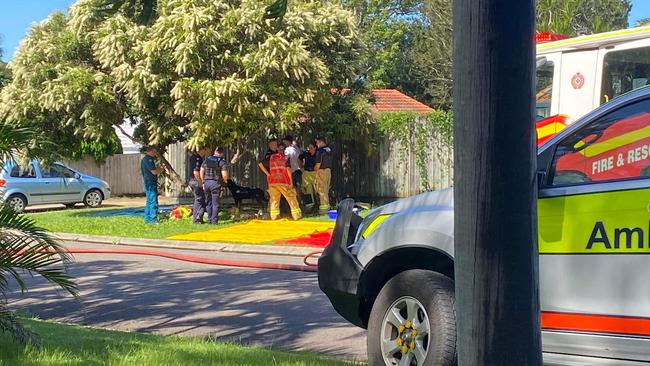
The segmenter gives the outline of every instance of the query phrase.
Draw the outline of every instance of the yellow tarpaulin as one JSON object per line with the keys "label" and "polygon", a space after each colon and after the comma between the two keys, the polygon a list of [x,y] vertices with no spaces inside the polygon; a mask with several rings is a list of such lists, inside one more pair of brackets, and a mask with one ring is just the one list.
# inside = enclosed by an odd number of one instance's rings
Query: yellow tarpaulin
{"label": "yellow tarpaulin", "polygon": [[172,236],[167,239],[174,240],[217,242],[244,243],[257,244],[273,242],[277,240],[295,238],[308,235],[317,232],[322,232],[330,230],[334,228],[334,222],[320,222],[303,220],[299,221],[279,220],[275,221],[261,220],[254,220],[243,224],[239,224],[224,228],[215,229],[207,231]]}

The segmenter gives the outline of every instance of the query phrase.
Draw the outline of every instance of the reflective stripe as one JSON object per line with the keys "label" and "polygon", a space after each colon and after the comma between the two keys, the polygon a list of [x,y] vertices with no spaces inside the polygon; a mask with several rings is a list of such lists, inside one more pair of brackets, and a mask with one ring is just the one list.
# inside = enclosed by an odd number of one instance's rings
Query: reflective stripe
{"label": "reflective stripe", "polygon": [[572,46],[576,47],[584,45],[591,45],[599,48],[602,44],[627,41],[644,38],[650,36],[650,27],[638,27],[634,28],[610,32],[578,37],[552,42],[543,43],[536,46],[538,52]]}
{"label": "reflective stripe", "polygon": [[603,315],[567,313],[549,312],[541,312],[541,327],[544,329],[577,331],[584,332],[605,333],[626,334],[631,335],[650,336],[650,318]]}
{"label": "reflective stripe", "polygon": [[566,127],[563,123],[556,122],[548,125],[547,125],[537,128],[538,138],[540,139],[549,136],[553,135],[560,131]]}

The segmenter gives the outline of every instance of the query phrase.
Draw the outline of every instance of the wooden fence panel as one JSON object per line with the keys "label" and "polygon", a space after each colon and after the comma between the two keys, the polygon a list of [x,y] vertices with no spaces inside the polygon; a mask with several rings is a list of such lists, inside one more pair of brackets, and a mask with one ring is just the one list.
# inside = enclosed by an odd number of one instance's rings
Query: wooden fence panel
{"label": "wooden fence panel", "polygon": [[78,161],[66,162],[67,165],[85,174],[97,177],[109,183],[112,195],[139,195],[144,193],[142,177],[140,171],[140,166],[141,154],[121,154],[112,156],[107,158],[104,164],[98,165],[93,159],[88,157]]}

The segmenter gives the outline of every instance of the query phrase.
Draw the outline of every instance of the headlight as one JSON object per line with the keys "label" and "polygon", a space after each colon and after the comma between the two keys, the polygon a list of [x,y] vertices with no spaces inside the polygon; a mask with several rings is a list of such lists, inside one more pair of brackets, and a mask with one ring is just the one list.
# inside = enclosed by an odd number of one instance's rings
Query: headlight
{"label": "headlight", "polygon": [[363,229],[361,236],[364,239],[368,238],[381,224],[391,216],[391,214],[381,214],[376,217],[366,226]]}

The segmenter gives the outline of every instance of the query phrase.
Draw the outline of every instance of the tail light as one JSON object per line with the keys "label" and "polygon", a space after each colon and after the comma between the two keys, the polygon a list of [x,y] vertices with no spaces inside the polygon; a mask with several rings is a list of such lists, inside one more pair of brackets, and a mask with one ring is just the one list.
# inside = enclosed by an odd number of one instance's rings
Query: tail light
{"label": "tail light", "polygon": [[1,179],[0,177],[0,187],[4,187],[6,185],[6,181],[5,179]]}
{"label": "tail light", "polygon": [[558,114],[541,120],[536,123],[537,141],[537,146],[540,146],[549,139],[572,123],[573,121],[568,115]]}

